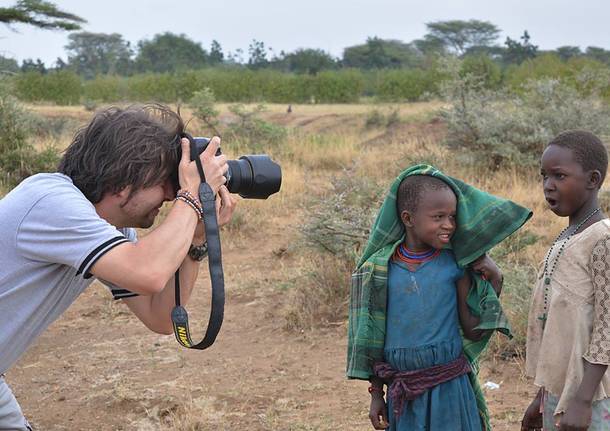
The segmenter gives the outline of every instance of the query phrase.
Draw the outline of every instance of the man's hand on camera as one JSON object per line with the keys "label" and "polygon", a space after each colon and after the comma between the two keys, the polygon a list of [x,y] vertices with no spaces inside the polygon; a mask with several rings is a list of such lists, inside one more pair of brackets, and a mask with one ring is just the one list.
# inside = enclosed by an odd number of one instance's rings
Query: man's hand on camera
{"label": "man's hand on camera", "polygon": [[[228,169],[227,158],[223,155],[216,156],[216,152],[220,145],[220,138],[216,136],[212,138],[207,147],[202,153],[200,157],[207,182],[216,194],[221,186],[227,181],[224,175]],[[182,156],[179,167],[179,179],[180,187],[187,190],[198,197],[199,190],[200,178],[195,161],[190,161],[190,151],[188,139],[182,138],[181,142],[182,148]]]}
{"label": "man's hand on camera", "polygon": [[222,185],[216,198],[216,205],[218,226],[222,226],[228,224],[230,221],[237,204],[237,198],[230,194],[226,186]]}

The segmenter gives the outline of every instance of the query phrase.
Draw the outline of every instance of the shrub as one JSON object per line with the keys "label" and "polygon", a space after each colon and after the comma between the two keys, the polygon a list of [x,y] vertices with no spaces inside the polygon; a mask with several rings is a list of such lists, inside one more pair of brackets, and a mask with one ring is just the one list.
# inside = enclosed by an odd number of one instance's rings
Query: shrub
{"label": "shrub", "polygon": [[259,115],[266,109],[264,105],[259,105],[249,110],[244,105],[238,104],[229,107],[229,110],[238,117],[237,121],[229,124],[223,136],[232,142],[243,146],[243,150],[253,151],[253,153],[268,152],[273,148],[278,149],[280,145],[285,139],[287,135],[287,130],[283,127],[265,121],[259,118]]}
{"label": "shrub", "polygon": [[26,177],[35,173],[54,169],[58,160],[58,154],[54,147],[47,147],[41,152],[37,152],[32,145],[28,143],[27,139],[30,133],[28,126],[31,120],[25,110],[14,97],[10,95],[4,83],[0,82],[0,172],[4,186],[13,187]]}
{"label": "shrub", "polygon": [[82,91],[81,79],[74,72],[62,70],[54,72],[44,75],[37,72],[29,72],[15,76],[15,84],[16,94],[20,99],[28,101],[46,101],[64,105],[70,105],[79,103]]}
{"label": "shrub", "polygon": [[308,216],[301,229],[302,243],[316,254],[306,269],[305,276],[292,293],[290,306],[286,314],[287,327],[293,329],[324,325],[330,322],[344,321],[346,317],[350,282],[350,275],[354,268],[355,258],[361,251],[366,240],[382,195],[380,186],[365,177],[356,175],[351,171],[345,170],[342,175],[333,179],[333,190],[313,200],[308,206]]}
{"label": "shrub", "polygon": [[450,108],[441,110],[441,115],[447,122],[448,131],[445,143],[456,152],[457,158],[463,161],[493,168],[507,164],[527,166],[535,165],[546,143],[560,132],[567,129],[585,129],[597,134],[606,135],[610,129],[610,111],[595,92],[587,96],[581,95],[575,88],[555,79],[543,79],[526,82],[519,93],[513,93],[506,90],[492,90],[484,88],[484,84],[478,76],[455,74],[452,79],[444,84],[443,94],[450,103]]}

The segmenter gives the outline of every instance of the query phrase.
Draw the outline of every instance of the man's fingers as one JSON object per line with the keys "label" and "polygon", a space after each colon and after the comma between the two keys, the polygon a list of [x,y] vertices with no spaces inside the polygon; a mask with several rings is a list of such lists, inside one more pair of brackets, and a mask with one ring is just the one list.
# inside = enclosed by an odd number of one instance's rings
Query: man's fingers
{"label": "man's fingers", "polygon": [[215,156],[216,153],[220,145],[220,138],[216,136],[214,136],[210,141],[202,154],[203,158],[210,159]]}
{"label": "man's fingers", "polygon": [[190,161],[190,145],[188,139],[184,138],[182,138],[180,143],[181,145],[181,151],[182,151],[180,163],[184,164],[188,164]]}

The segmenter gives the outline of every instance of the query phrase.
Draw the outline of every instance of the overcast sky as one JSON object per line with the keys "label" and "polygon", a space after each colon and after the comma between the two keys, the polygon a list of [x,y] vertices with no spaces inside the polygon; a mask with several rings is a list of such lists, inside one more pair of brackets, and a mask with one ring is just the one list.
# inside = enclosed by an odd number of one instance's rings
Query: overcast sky
{"label": "overcast sky", "polygon": [[[210,42],[214,39],[219,41],[225,53],[241,48],[247,57],[248,46],[253,38],[261,41],[278,53],[282,50],[289,52],[299,48],[320,48],[340,58],[345,47],[362,43],[370,36],[407,41],[422,37],[426,32],[425,22],[456,19],[478,19],[492,22],[502,30],[498,43],[503,43],[507,36],[517,40],[526,28],[533,42],[541,49],[553,49],[563,45],[596,46],[610,49],[610,3],[606,0],[420,0],[308,0],[302,1],[280,0],[184,0],[180,1],[156,0],[58,0],[53,2],[60,8],[80,16],[88,21],[82,30],[100,33],[119,33],[135,47],[137,42],[163,32],[183,33],[209,50]],[[0,54],[22,61],[27,58],[39,58],[51,66],[58,57],[67,58],[64,48],[68,41],[66,32],[45,31],[22,25],[15,26],[16,32],[0,24]],[[0,0],[0,7],[12,6],[17,0]]]}

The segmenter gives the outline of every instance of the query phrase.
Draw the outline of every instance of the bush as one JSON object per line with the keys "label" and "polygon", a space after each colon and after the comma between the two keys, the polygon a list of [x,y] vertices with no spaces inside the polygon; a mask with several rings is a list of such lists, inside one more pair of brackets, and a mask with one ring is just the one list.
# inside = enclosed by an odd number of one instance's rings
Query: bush
{"label": "bush", "polygon": [[26,177],[38,172],[54,170],[58,160],[58,154],[54,147],[47,147],[41,152],[37,152],[32,145],[28,143],[27,139],[30,133],[28,126],[31,120],[28,114],[15,98],[9,94],[4,82],[0,82],[0,171],[2,183],[9,188],[13,187]]}
{"label": "bush", "polygon": [[526,82],[517,94],[506,90],[495,91],[485,88],[479,76],[454,74],[452,79],[444,84],[443,94],[450,103],[450,108],[441,110],[441,116],[447,121],[448,131],[445,143],[457,153],[457,158],[464,162],[495,168],[508,164],[523,166],[531,166],[536,165],[545,145],[557,134],[567,129],[585,129],[597,134],[606,135],[610,129],[610,110],[594,91],[588,96],[581,95],[575,88],[556,79],[543,79]]}
{"label": "bush", "polygon": [[374,92],[380,101],[395,101],[399,102],[420,100],[423,95],[427,93],[436,93],[438,90],[438,85],[440,77],[432,71],[426,71],[418,69],[406,69],[402,70],[385,70],[377,72],[376,81]]}
{"label": "bush", "polygon": [[287,130],[283,127],[265,121],[259,118],[259,115],[266,109],[264,105],[259,105],[249,111],[244,105],[238,104],[229,107],[229,110],[238,117],[237,121],[229,124],[223,136],[233,143],[243,146],[241,150],[246,150],[255,153],[268,152],[272,149],[279,149],[280,144],[287,138]]}
{"label": "bush", "polygon": [[333,190],[318,198],[314,198],[308,206],[308,216],[301,229],[302,243],[316,253],[306,271],[305,276],[292,293],[290,306],[286,315],[287,327],[293,329],[324,325],[330,322],[344,322],[346,317],[350,282],[350,275],[354,268],[356,256],[361,252],[368,237],[370,228],[382,197],[381,187],[365,177],[346,170],[341,176],[333,179]]}
{"label": "bush", "polygon": [[79,103],[82,92],[82,87],[80,78],[74,73],[70,71],[58,71],[44,75],[37,72],[29,72],[15,76],[15,88],[17,97],[22,100],[29,101],[44,101],[51,102],[62,105],[71,105]]}

